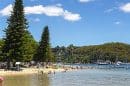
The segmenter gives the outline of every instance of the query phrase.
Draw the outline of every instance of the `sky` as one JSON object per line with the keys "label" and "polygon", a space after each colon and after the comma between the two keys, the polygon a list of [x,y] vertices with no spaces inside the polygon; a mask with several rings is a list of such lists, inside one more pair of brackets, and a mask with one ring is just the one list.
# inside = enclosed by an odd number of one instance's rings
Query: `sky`
{"label": "sky", "polygon": [[[110,42],[121,42],[130,44],[130,0],[23,0],[24,4],[24,9],[27,20],[28,18],[29,26],[29,30],[35,39],[35,40],[39,41],[41,37],[41,34],[45,26],[47,25],[49,26],[51,43],[52,47],[54,47],[58,45],[61,46],[67,46],[71,44],[73,44],[77,46],[96,45],[105,43]],[[7,26],[7,18],[9,18],[10,12],[12,9],[12,5],[13,7],[14,0],[0,0],[0,38],[3,38],[5,35],[3,31]]]}

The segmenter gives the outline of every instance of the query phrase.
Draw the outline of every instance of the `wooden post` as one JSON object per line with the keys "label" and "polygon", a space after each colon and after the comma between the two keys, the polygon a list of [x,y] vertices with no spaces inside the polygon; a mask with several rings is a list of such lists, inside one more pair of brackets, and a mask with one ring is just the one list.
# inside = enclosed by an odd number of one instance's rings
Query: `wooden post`
{"label": "wooden post", "polygon": [[2,84],[4,79],[2,78],[4,77],[0,77],[0,86],[4,86]]}

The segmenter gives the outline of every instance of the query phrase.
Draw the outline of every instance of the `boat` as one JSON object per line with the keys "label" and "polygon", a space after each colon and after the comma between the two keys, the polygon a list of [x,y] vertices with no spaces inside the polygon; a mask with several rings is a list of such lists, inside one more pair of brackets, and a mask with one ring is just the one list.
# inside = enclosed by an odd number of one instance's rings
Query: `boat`
{"label": "boat", "polygon": [[108,61],[98,60],[97,63],[99,65],[107,65],[111,64],[111,62],[107,60]]}
{"label": "boat", "polygon": [[98,65],[108,65],[108,63],[106,62],[102,62],[98,63]]}
{"label": "boat", "polygon": [[115,68],[124,68],[128,69],[129,67],[129,65],[128,67],[129,63],[125,63],[120,61],[117,61],[115,64]]}
{"label": "boat", "polygon": [[116,64],[118,66],[122,64],[122,62],[121,61],[117,61]]}

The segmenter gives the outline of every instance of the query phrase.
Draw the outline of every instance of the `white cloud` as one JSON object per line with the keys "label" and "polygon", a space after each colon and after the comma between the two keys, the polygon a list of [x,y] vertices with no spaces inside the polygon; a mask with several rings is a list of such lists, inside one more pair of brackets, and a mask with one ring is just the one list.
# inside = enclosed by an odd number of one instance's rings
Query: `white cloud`
{"label": "white cloud", "polygon": [[1,10],[0,9],[0,14],[2,14],[4,16],[10,15],[11,11],[12,11],[12,7],[13,7],[10,3],[8,6]]}
{"label": "white cloud", "polygon": [[[26,7],[24,8],[25,12],[25,14],[43,14],[47,16],[58,16],[62,17],[66,20],[71,21],[77,21],[81,19],[81,18],[80,14],[69,12],[68,10],[64,10],[61,6],[62,5],[58,6],[56,5],[50,6],[36,5],[38,6],[34,6]],[[1,10],[0,9],[0,14],[4,16],[5,16],[9,15],[11,10],[12,10],[12,5],[8,5],[8,6]]]}
{"label": "white cloud", "polygon": [[68,12],[67,10],[65,11],[63,17],[64,15],[64,19],[71,21],[73,21],[81,19],[80,15],[78,14],[74,14],[70,12]]}
{"label": "white cloud", "polygon": [[130,3],[127,3],[125,4],[121,6],[120,5],[120,10],[125,11],[123,12],[129,13],[130,11]]}
{"label": "white cloud", "polygon": [[28,7],[25,7],[25,13],[28,14],[44,14],[48,16],[58,16],[62,15],[63,11],[64,12],[63,8],[62,8],[55,6],[45,6],[47,7],[40,5],[36,6]]}
{"label": "white cloud", "polygon": [[42,14],[43,10],[43,9],[42,5],[37,5],[39,6],[26,7],[25,6],[25,10],[24,8],[26,14]]}
{"label": "white cloud", "polygon": [[95,0],[78,0],[80,1],[78,2],[85,3],[90,2]]}

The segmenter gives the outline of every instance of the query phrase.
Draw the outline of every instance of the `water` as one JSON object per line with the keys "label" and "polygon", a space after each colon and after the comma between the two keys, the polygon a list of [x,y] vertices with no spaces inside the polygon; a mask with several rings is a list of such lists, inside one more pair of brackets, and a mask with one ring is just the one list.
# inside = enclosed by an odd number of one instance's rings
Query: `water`
{"label": "water", "polygon": [[49,80],[48,76],[44,74],[45,75],[37,74],[33,74],[31,75],[19,75],[13,76],[15,75],[11,76],[6,76],[4,77],[4,81],[3,86],[50,86],[49,83],[50,83]]}
{"label": "water", "polygon": [[114,64],[116,65],[111,64],[107,65],[103,65],[91,64],[82,64],[78,65],[76,64],[72,64],[72,66],[83,66],[84,68],[89,67],[91,67],[101,69],[130,69],[130,63],[126,64],[124,64],[118,65]]}
{"label": "water", "polygon": [[112,70],[96,69],[89,69],[87,70],[82,70],[70,72],[64,73],[59,73],[53,76],[49,76],[51,77],[51,86],[129,86],[130,84],[130,71],[128,70]]}
{"label": "water", "polygon": [[40,75],[36,74],[34,75],[30,75],[26,76],[28,75],[14,76],[9,76],[5,77],[4,86],[129,86],[130,84],[130,69],[118,68],[111,68],[113,69],[105,68],[107,69],[101,68],[103,69],[85,69],[76,71],[64,72],[48,75]]}

